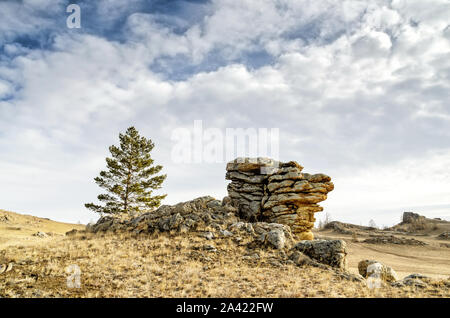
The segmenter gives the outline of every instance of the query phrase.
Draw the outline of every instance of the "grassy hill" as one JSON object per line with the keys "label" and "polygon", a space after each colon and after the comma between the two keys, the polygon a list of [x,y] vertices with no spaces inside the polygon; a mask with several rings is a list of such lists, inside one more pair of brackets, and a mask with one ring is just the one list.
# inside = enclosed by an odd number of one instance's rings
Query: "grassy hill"
{"label": "grassy hill", "polygon": [[[40,243],[51,240],[52,237],[64,236],[65,232],[75,229],[81,230],[85,227],[84,225],[64,223],[54,221],[29,215],[25,215],[7,211],[0,210],[0,248],[2,249],[11,245],[26,245]],[[35,236],[38,232],[45,233],[46,237]]]}

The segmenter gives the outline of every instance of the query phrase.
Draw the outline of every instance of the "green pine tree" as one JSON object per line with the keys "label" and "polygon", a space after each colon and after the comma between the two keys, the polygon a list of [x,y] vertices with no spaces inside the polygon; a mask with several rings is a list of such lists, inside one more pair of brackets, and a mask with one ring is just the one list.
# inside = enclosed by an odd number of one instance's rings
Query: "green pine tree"
{"label": "green pine tree", "polygon": [[161,202],[167,195],[152,195],[153,191],[161,188],[162,183],[166,179],[166,175],[156,175],[164,168],[160,165],[153,165],[154,161],[151,157],[150,153],[154,147],[154,143],[149,139],[140,136],[138,132],[134,127],[129,127],[125,134],[119,134],[120,144],[119,148],[113,145],[109,148],[112,158],[106,158],[107,167],[108,171],[101,171],[99,176],[94,179],[97,184],[102,188],[106,190],[107,194],[101,194],[97,197],[99,201],[103,202],[104,206],[91,203],[85,204],[85,207],[99,213],[112,214],[121,214],[134,215],[140,213],[151,211],[160,206]]}

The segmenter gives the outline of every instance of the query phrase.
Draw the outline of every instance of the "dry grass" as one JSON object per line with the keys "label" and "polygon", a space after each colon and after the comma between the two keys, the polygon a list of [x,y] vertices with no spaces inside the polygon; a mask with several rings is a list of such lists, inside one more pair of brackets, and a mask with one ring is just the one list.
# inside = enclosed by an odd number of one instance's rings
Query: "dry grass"
{"label": "dry grass", "polygon": [[316,236],[321,236],[330,239],[341,239],[345,240],[347,244],[349,267],[351,272],[358,273],[357,265],[363,259],[374,259],[392,267],[401,278],[413,273],[419,273],[437,279],[444,279],[450,277],[450,251],[448,247],[441,246],[441,242],[435,236],[411,235],[405,236],[408,238],[413,238],[429,244],[425,246],[418,246],[391,244],[376,244],[362,243],[363,239],[368,238],[371,233],[367,232],[359,231],[358,236],[356,241],[353,235],[348,235],[337,233],[331,230],[316,232]]}
{"label": "dry grass", "polygon": [[[16,213],[0,210],[0,248],[5,248],[11,244],[32,245],[39,244],[43,242],[51,240],[51,237],[56,236],[63,236],[68,231],[75,229],[79,230],[84,229],[84,225],[71,224],[67,223],[63,223],[28,215],[24,215]],[[49,234],[50,238],[39,238],[32,235],[38,232],[44,232]]]}
{"label": "dry grass", "polygon": [[[379,289],[369,289],[365,284],[343,280],[331,271],[309,267],[299,267],[292,264],[281,264],[276,262],[279,251],[271,250],[249,250],[245,247],[236,245],[229,237],[209,241],[192,234],[172,237],[168,234],[134,237],[127,235],[98,235],[88,234],[62,238],[56,237],[46,245],[28,246],[11,246],[1,254],[1,258],[18,263],[13,270],[0,276],[0,296],[5,297],[449,297],[449,290],[438,285],[425,289],[384,287]],[[81,288],[68,288],[66,282],[67,277],[66,268],[75,263],[81,270]],[[214,244],[219,252],[207,252],[202,249],[203,244]],[[242,256],[257,252],[261,255],[259,260],[250,260]]]}
{"label": "dry grass", "polygon": [[[286,260],[286,256],[276,250],[247,249],[245,237],[239,246],[232,238],[217,238],[210,242],[196,233],[179,235],[161,234],[134,237],[129,234],[92,234],[80,233],[74,236],[63,236],[64,233],[74,228],[83,229],[81,225],[67,224],[9,212],[0,211],[0,264],[16,263],[12,270],[0,275],[0,297],[449,297],[449,287],[442,281],[422,290],[414,287],[396,288],[388,286],[377,289],[369,289],[364,283],[352,282],[344,279],[332,271],[311,267],[299,267]],[[365,258],[375,258],[393,267],[406,270],[404,266],[411,266],[423,269],[420,273],[425,274],[433,270],[444,273],[449,270],[449,256],[436,247],[416,247],[408,252],[401,246],[375,246],[379,251],[375,253],[370,245],[351,242],[351,236],[344,236],[348,244],[351,270],[354,271],[358,261]],[[68,288],[66,271],[73,264],[81,269],[81,288]],[[39,231],[54,234],[47,238],[38,238],[31,235]],[[202,249],[205,244],[213,244],[218,252],[209,252]],[[256,259],[249,256],[256,253],[260,256]],[[422,260],[416,255],[426,255]],[[334,236],[329,230],[326,235]]]}

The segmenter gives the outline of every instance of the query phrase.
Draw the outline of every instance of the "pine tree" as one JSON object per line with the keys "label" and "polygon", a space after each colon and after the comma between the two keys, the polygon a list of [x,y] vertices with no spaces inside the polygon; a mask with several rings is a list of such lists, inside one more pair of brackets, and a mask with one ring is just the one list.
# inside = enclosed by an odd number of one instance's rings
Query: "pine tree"
{"label": "pine tree", "polygon": [[103,206],[90,203],[85,204],[85,207],[99,213],[112,214],[121,214],[134,215],[140,213],[151,211],[159,206],[166,195],[158,195],[152,196],[153,191],[161,188],[162,183],[166,179],[166,175],[156,175],[164,168],[160,165],[153,165],[154,161],[151,157],[150,153],[154,147],[154,143],[149,139],[140,136],[138,132],[134,127],[129,127],[125,134],[119,134],[120,144],[119,148],[113,145],[109,147],[112,158],[106,158],[107,167],[108,171],[101,171],[98,177],[93,180],[102,188],[106,190],[107,194],[101,194],[96,198],[100,201],[106,204]]}

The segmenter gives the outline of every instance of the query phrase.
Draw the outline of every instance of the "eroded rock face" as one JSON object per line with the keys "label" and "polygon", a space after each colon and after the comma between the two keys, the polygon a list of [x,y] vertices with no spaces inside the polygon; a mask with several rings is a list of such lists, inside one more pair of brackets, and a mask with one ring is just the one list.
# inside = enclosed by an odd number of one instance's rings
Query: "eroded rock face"
{"label": "eroded rock face", "polygon": [[236,207],[240,218],[253,222],[262,221],[289,225],[294,233],[302,240],[313,240],[312,230],[315,221],[314,213],[324,210],[317,203],[326,200],[328,193],[335,188],[329,176],[322,174],[310,174],[302,172],[303,167],[296,162],[292,161],[284,163],[267,158],[238,158],[227,164],[226,179],[232,180],[228,187],[228,192],[232,205]]}
{"label": "eroded rock face", "polygon": [[427,219],[425,217],[420,215],[416,213],[410,212],[405,212],[403,213],[402,222],[405,223],[413,223],[419,221]]}

